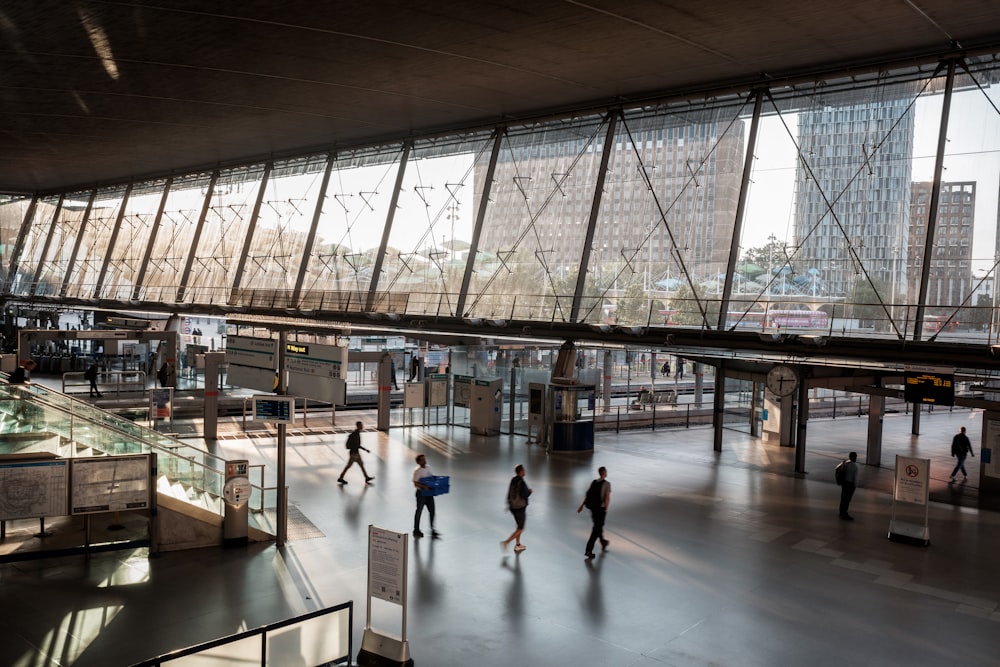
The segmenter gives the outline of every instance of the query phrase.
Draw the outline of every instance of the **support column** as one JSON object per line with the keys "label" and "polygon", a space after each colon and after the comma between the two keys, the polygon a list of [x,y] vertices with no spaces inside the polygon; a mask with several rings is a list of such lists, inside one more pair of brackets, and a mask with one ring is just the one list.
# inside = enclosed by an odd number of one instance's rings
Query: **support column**
{"label": "support column", "polygon": [[[277,426],[277,486],[276,547],[283,547],[287,539],[288,513],[288,492],[286,478],[287,425],[280,422]],[[278,359],[278,373],[277,394],[282,396],[287,394],[286,375],[286,363],[287,333],[284,329],[279,334]]]}
{"label": "support column", "polygon": [[604,398],[603,404],[605,413],[610,412],[611,404],[612,390],[613,363],[611,350],[606,349],[604,352],[603,367],[603,381],[602,394]]}
{"label": "support column", "polygon": [[919,403],[913,403],[912,406],[913,406],[911,418],[911,435],[920,435],[920,417],[922,405]]}
{"label": "support column", "polygon": [[694,388],[694,397],[693,395],[694,404],[700,408],[703,402],[704,380],[704,365],[700,362],[693,362]]}
{"label": "support column", "polygon": [[725,382],[725,373],[724,364],[720,362],[715,371],[715,377],[713,397],[713,450],[717,452],[722,452],[722,441],[724,422]]}
{"label": "support column", "polygon": [[[391,398],[391,354],[385,353],[380,359],[377,372],[378,388],[377,421],[377,428],[381,431],[388,431],[390,424]],[[422,373],[418,373],[417,381],[422,381]]]}
{"label": "support column", "polygon": [[758,382],[752,382],[751,387],[750,414],[750,423],[749,425],[751,437],[759,437],[761,429],[757,414],[759,406],[759,398],[760,388]]}
{"label": "support column", "polygon": [[[885,396],[872,394],[869,398],[868,431],[866,458],[866,464],[880,466],[882,447],[883,426],[885,407]],[[881,379],[876,381],[876,386],[881,386]]]}
{"label": "support column", "polygon": [[206,440],[216,440],[218,431],[219,367],[224,363],[225,352],[209,352],[204,355],[204,362],[205,382],[203,404],[203,417],[204,421],[203,436]]}
{"label": "support column", "polygon": [[798,391],[797,433],[795,443],[795,473],[805,473],[806,436],[809,408],[808,385],[804,376],[804,372],[801,373]]}

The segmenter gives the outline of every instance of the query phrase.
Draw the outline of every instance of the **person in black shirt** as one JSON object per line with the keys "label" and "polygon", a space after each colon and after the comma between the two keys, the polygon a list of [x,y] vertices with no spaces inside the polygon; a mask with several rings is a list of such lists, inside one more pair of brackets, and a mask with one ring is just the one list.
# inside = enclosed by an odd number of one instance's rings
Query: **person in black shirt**
{"label": "person in black shirt", "polygon": [[346,447],[349,451],[349,461],[341,473],[337,481],[341,484],[345,484],[349,483],[343,478],[347,471],[355,462],[359,465],[365,477],[366,484],[372,481],[374,477],[368,475],[365,468],[359,452],[362,449],[369,453],[371,451],[361,445],[361,433],[363,429],[363,422],[357,421],[355,430],[350,433],[346,443]]}
{"label": "person in black shirt", "polygon": [[957,473],[961,470],[964,481],[968,476],[964,465],[967,454],[974,457],[971,442],[967,436],[965,427],[961,427],[959,433],[954,436],[951,447],[952,457],[957,458],[957,463],[951,473],[950,478],[951,483],[955,481]]}
{"label": "person in black shirt", "polygon": [[511,541],[515,542],[514,552],[519,553],[525,550],[526,546],[519,541],[524,528],[526,517],[526,508],[528,504],[528,497],[532,494],[532,489],[528,487],[524,480],[525,472],[524,465],[518,464],[515,468],[515,476],[511,479],[508,489],[507,499],[508,507],[515,519],[516,527],[513,533],[505,540],[501,541],[501,547],[506,551]]}

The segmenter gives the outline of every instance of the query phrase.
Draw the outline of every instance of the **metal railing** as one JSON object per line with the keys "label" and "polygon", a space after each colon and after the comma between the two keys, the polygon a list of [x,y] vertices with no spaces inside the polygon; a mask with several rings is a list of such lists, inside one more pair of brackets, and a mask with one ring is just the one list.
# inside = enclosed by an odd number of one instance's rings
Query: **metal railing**
{"label": "metal railing", "polygon": [[312,612],[161,655],[132,665],[132,667],[154,667],[210,664],[219,667],[240,667],[276,665],[312,665],[349,664],[353,653],[353,600],[336,606]]}
{"label": "metal railing", "polygon": [[[145,391],[147,387],[146,383],[147,375],[145,371],[137,370],[109,370],[99,371],[97,385],[101,393],[108,392],[116,395],[141,393]],[[70,371],[62,374],[62,394],[78,393],[76,389],[83,386],[89,393],[90,383],[85,377],[85,371]]]}
{"label": "metal railing", "polygon": [[[69,459],[77,455],[77,446],[84,446],[102,454],[114,455],[153,453],[158,455],[158,469],[169,482],[179,482],[199,493],[221,496],[224,481],[225,459],[64,394],[49,389],[41,385],[28,383],[16,385],[0,385],[0,433],[20,433],[43,432],[52,433],[73,446],[56,453]],[[257,512],[276,507],[276,489],[265,487],[262,471],[260,485],[251,485],[250,507]]]}

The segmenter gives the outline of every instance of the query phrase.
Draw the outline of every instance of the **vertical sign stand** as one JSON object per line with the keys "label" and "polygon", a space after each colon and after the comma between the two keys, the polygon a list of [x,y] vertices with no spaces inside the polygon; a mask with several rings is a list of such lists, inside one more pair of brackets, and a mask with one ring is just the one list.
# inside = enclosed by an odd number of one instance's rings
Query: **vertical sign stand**
{"label": "vertical sign stand", "polygon": [[[928,525],[929,507],[929,475],[930,459],[920,459],[897,455],[891,517],[888,538],[891,540],[921,546],[928,546],[930,542]],[[897,504],[901,505],[900,510],[906,505],[923,506],[922,524],[904,521],[897,519]]]}
{"label": "vertical sign stand", "polygon": [[[356,663],[361,667],[413,667],[414,663],[410,657],[406,633],[408,535],[379,528],[369,524],[368,584],[365,627],[361,646]],[[377,632],[372,628],[372,598],[377,598],[400,606],[402,618],[401,637],[397,638]]]}

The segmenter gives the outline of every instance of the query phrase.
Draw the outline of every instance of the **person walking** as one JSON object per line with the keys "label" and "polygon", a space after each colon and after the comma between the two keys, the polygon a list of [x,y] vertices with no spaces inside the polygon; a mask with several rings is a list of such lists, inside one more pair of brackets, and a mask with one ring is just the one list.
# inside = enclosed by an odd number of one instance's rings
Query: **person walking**
{"label": "person walking", "polygon": [[595,558],[594,547],[597,541],[601,543],[602,551],[607,549],[609,542],[604,536],[603,530],[610,502],[611,484],[606,480],[607,472],[606,467],[602,466],[598,469],[599,478],[593,480],[576,512],[580,514],[585,507],[591,511],[593,527],[585,549],[585,558],[590,559]]}
{"label": "person walking", "polygon": [[950,482],[956,481],[956,476],[960,469],[965,481],[968,476],[964,465],[967,455],[974,457],[972,446],[970,441],[966,433],[966,429],[963,425],[960,430],[953,438],[951,449],[952,457],[957,458],[957,463],[950,475]]}
{"label": "person walking", "polygon": [[35,362],[29,358],[20,363],[14,371],[10,375],[8,379],[8,384],[23,384],[28,382],[28,373],[35,368]]}
{"label": "person walking", "polygon": [[353,464],[357,463],[360,467],[364,475],[366,484],[372,481],[375,477],[368,475],[361,457],[359,450],[363,449],[366,453],[371,451],[361,445],[361,433],[363,429],[363,423],[357,420],[355,430],[350,433],[348,437],[345,445],[349,452],[349,459],[347,464],[341,473],[337,481],[343,485],[348,483],[344,476]]}
{"label": "person walking", "polygon": [[393,388],[397,390],[399,389],[397,381],[397,368],[394,359],[390,359],[390,367],[391,381]]}
{"label": "person walking", "polygon": [[96,395],[98,397],[103,397],[97,385],[98,371],[98,364],[93,361],[84,374],[84,378],[89,381],[89,396],[92,397]]}
{"label": "person walking", "polygon": [[431,486],[422,482],[424,478],[435,476],[427,464],[426,455],[420,454],[415,458],[417,465],[412,475],[413,483],[416,488],[416,508],[414,518],[414,527],[413,534],[414,538],[420,538],[425,535],[420,529],[420,520],[424,507],[428,510],[431,528],[432,539],[440,538],[440,533],[435,530],[435,504],[433,495],[425,495],[420,491],[431,491]]}
{"label": "person walking", "polygon": [[532,494],[532,489],[528,487],[524,479],[526,471],[523,465],[519,464],[515,467],[515,474],[509,484],[507,496],[508,508],[515,520],[516,527],[513,533],[505,540],[501,541],[501,547],[506,551],[511,541],[515,542],[514,552],[519,553],[525,550],[526,546],[519,541],[524,528],[526,516],[526,508],[528,504],[528,497]]}
{"label": "person walking", "polygon": [[844,462],[844,480],[841,486],[841,496],[839,510],[840,519],[845,520],[855,520],[849,513],[849,505],[857,486],[859,475],[859,468],[856,462],[858,453],[851,451],[848,460]]}

